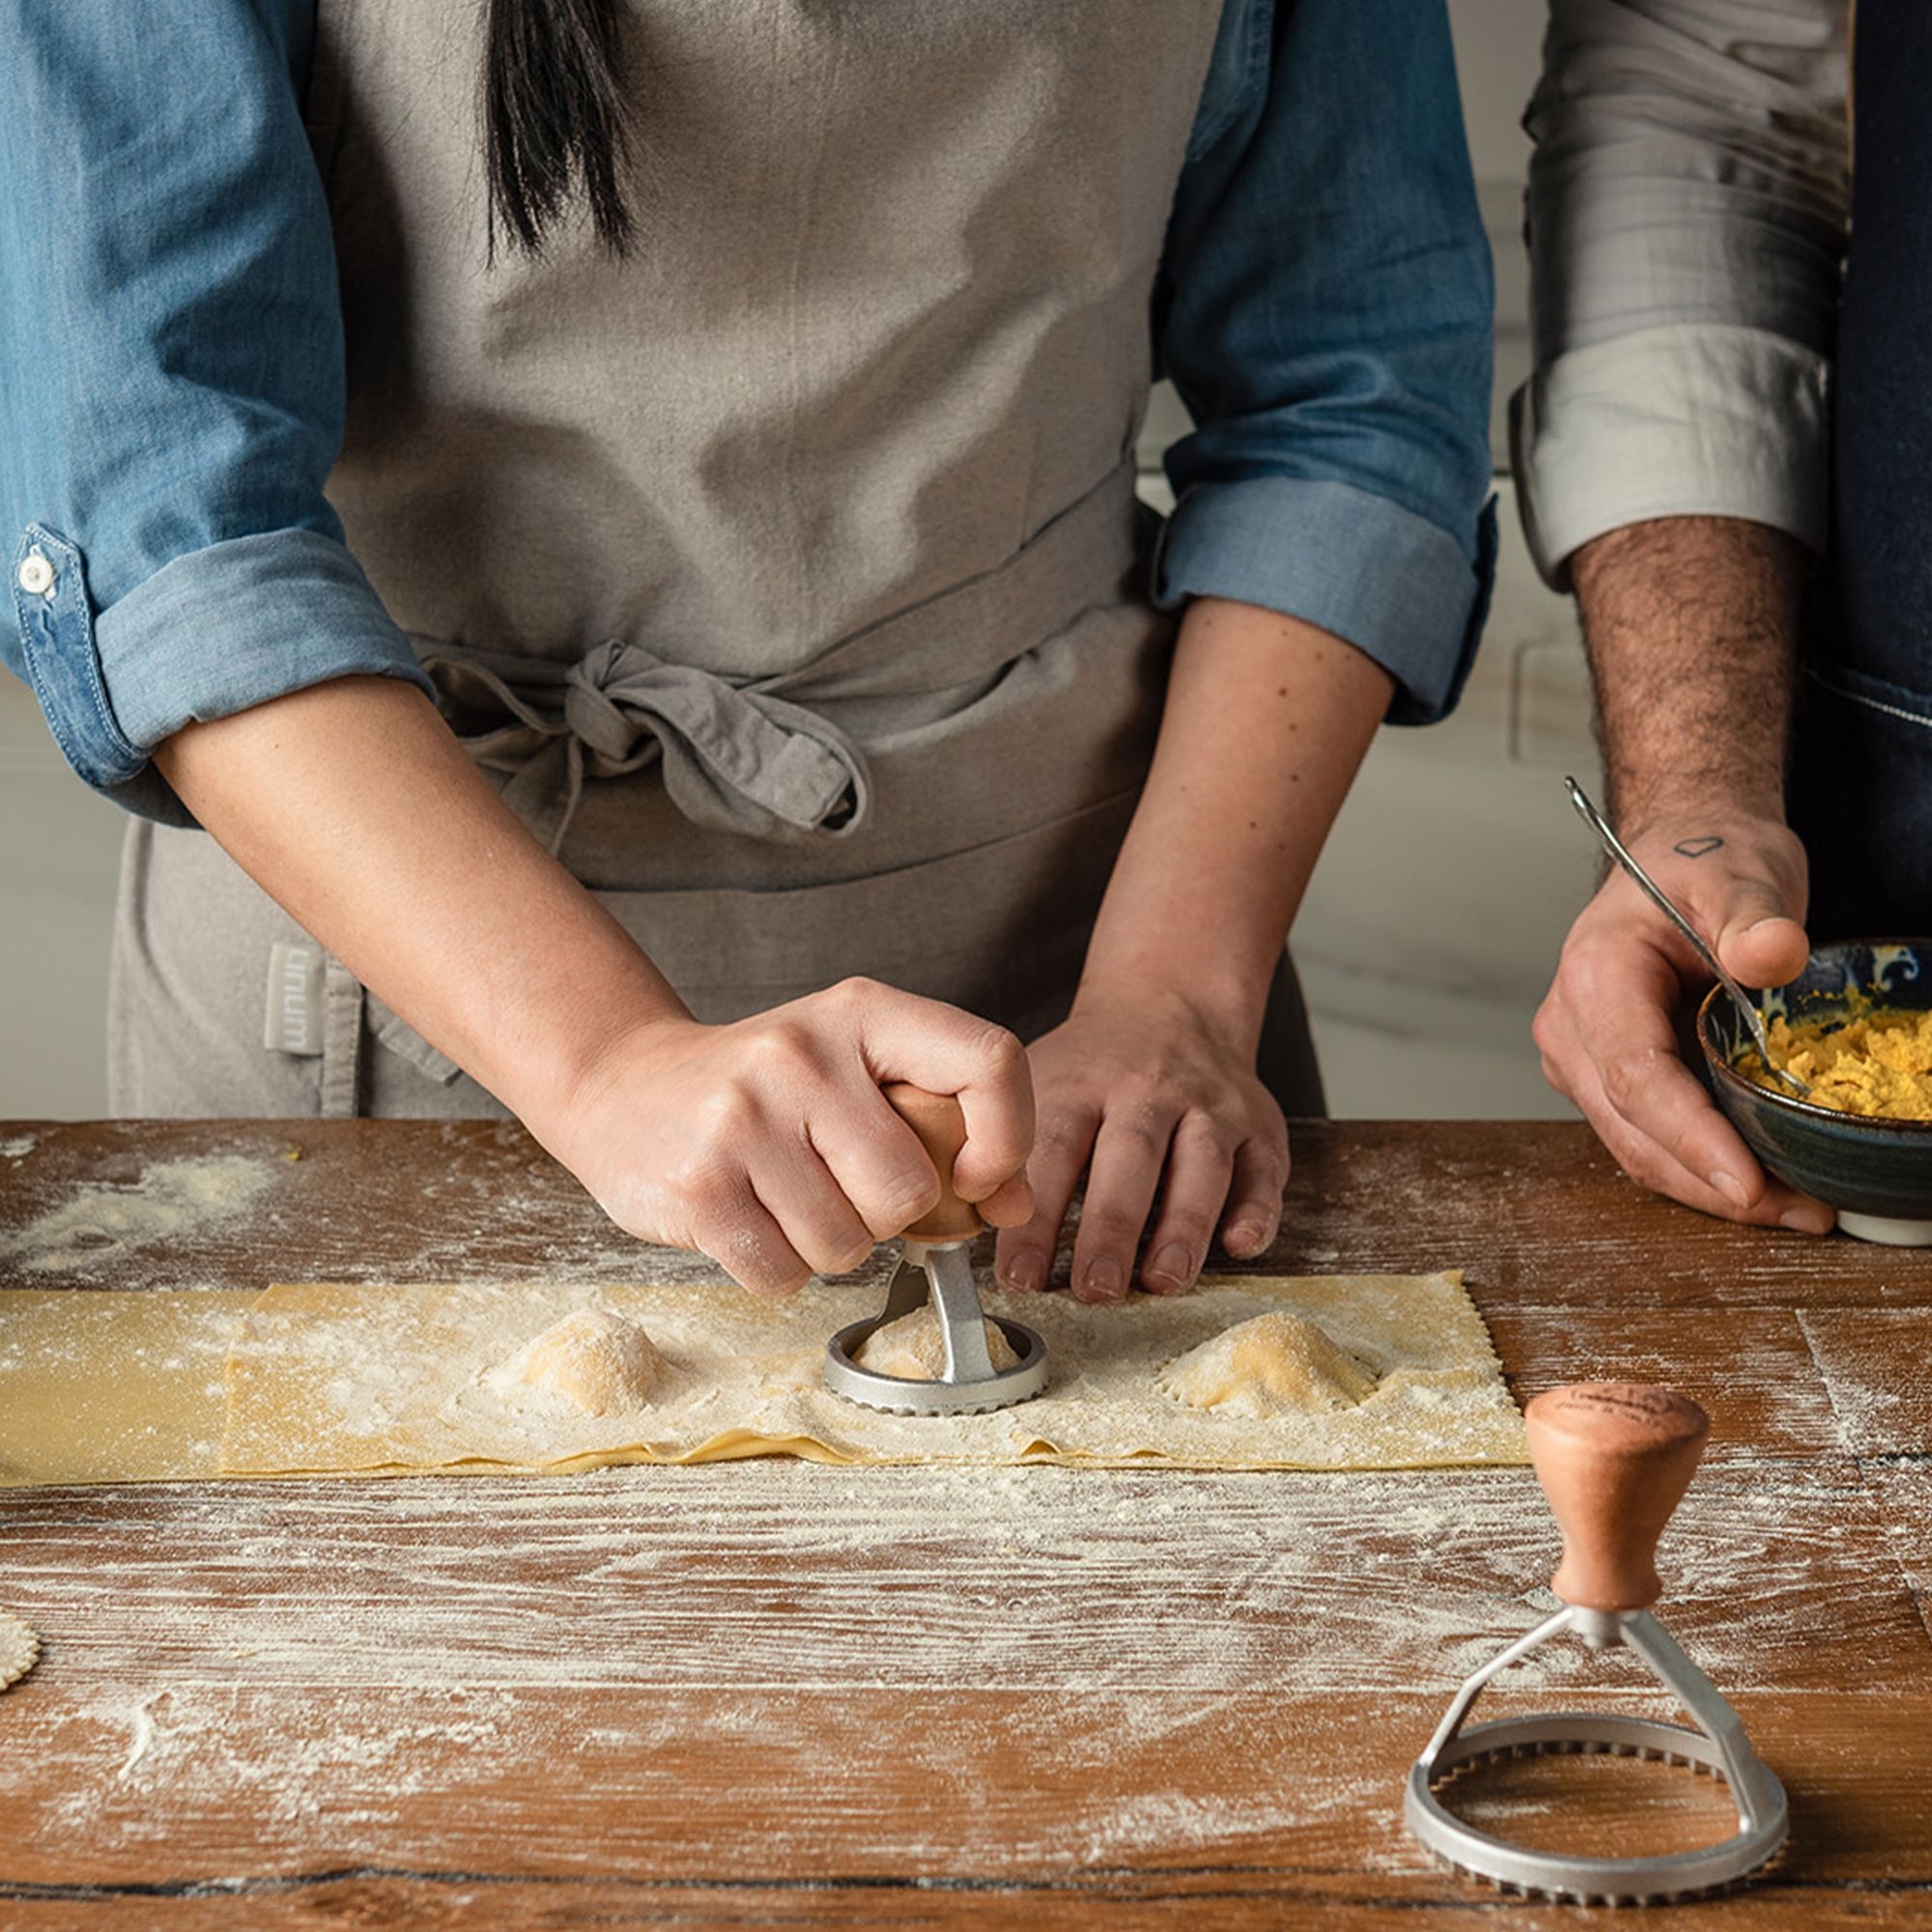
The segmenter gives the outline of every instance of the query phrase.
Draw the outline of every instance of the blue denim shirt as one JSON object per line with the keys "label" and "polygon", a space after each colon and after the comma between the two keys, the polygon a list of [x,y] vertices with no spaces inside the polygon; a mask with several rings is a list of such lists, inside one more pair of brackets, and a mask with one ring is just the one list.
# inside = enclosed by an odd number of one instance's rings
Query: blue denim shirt
{"label": "blue denim shirt", "polygon": [[[0,0],[6,92],[0,136],[0,530],[10,537],[14,624],[0,623],[0,651],[35,690],[56,739],[80,777],[136,810],[181,821],[181,806],[149,764],[149,751],[189,721],[217,718],[338,675],[371,672],[428,682],[351,554],[325,491],[345,427],[344,343],[328,210],[301,120],[317,0],[173,0],[162,17],[124,0]],[[1398,722],[1440,717],[1461,690],[1485,606],[1492,545],[1487,499],[1492,276],[1464,146],[1446,17],[1434,0],[1228,0],[1171,218],[1152,319],[1157,357],[1200,425],[1168,457],[1179,504],[1161,541],[1154,590],[1164,607],[1211,593],[1295,614],[1350,639],[1396,675]]]}

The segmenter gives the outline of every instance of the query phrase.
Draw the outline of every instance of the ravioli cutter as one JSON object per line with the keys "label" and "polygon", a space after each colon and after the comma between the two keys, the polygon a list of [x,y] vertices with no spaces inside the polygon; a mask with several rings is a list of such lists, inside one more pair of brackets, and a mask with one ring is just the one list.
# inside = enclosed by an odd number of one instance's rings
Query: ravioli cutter
{"label": "ravioli cutter", "polygon": [[[1594,1383],[1560,1388],[1534,1399],[1525,1411],[1532,1463],[1564,1536],[1563,1557],[1550,1585],[1565,1606],[1468,1678],[1408,1776],[1404,1816],[1413,1833],[1444,1861],[1507,1891],[1583,1905],[1662,1903],[1725,1889],[1756,1872],[1779,1851],[1788,1832],[1783,1785],[1753,1752],[1737,1713],[1648,1610],[1662,1591],[1653,1565],[1656,1542],[1687,1488],[1708,1436],[1708,1418],[1697,1405],[1670,1391],[1636,1384]],[[1721,1777],[1737,1809],[1737,1833],[1714,1846],[1647,1857],[1582,1857],[1529,1848],[1485,1833],[1449,1810],[1436,1794],[1456,1774],[1472,1766],[1538,1755],[1605,1753],[1681,1764]],[[1481,1690],[1500,1672],[1566,1631],[1595,1651],[1625,1645],[1638,1656],[1694,1721],[1694,1727],[1615,1714],[1556,1713],[1464,1725]]]}
{"label": "ravioli cutter", "polygon": [[[903,1246],[880,1315],[841,1328],[827,1345],[823,1380],[833,1392],[868,1406],[905,1414],[951,1415],[980,1413],[1027,1401],[1046,1388],[1049,1371],[1045,1342],[1035,1330],[1017,1321],[993,1318],[1019,1360],[1002,1372],[992,1362],[968,1251],[984,1225],[974,1207],[959,1197],[952,1184],[953,1169],[967,1134],[958,1099],[899,1082],[881,1089],[887,1100],[917,1133],[941,1179],[942,1196],[935,1208],[902,1234]],[[861,1366],[855,1357],[866,1340],[883,1325],[923,1307],[930,1300],[945,1348],[943,1375],[935,1381],[894,1377]]]}

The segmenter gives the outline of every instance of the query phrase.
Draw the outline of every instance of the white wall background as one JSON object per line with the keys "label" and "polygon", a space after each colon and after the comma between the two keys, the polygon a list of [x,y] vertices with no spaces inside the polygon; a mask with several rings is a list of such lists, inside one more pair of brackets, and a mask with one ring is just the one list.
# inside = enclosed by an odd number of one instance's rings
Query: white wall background
{"label": "white wall background", "polygon": [[[1593,771],[1581,662],[1569,607],[1537,583],[1521,547],[1503,478],[1503,559],[1487,643],[1462,708],[1450,723],[1426,732],[1384,731],[1341,819],[1297,928],[1296,949],[1313,1006],[1334,1111],[1342,1116],[1470,1118],[1564,1113],[1540,1081],[1526,1029],[1569,918],[1589,890],[1593,857],[1559,790],[1563,770]],[[70,777],[26,691],[0,672],[0,1118],[88,1118],[105,1110],[100,1036],[120,815]],[[1472,150],[1498,267],[1498,404],[1524,373],[1524,278],[1517,231],[1526,142],[1516,125],[1537,70],[1542,0],[1451,0]]]}

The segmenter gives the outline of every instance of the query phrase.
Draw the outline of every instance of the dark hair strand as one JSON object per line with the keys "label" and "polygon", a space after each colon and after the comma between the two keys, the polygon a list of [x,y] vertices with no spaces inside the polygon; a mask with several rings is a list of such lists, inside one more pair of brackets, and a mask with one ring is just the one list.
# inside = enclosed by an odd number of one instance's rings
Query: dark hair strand
{"label": "dark hair strand", "polygon": [[598,238],[614,254],[627,251],[635,227],[621,182],[631,148],[630,113],[621,69],[617,14],[621,0],[488,0],[484,113],[489,182],[489,257],[495,262],[499,224],[526,254],[541,255],[551,227],[564,213],[580,178]]}

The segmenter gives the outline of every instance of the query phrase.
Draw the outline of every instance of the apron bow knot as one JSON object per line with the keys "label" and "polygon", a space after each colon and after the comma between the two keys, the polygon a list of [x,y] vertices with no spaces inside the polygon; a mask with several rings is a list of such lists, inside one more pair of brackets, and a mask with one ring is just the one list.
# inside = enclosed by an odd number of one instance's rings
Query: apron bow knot
{"label": "apron bow knot", "polygon": [[[661,758],[667,794],[697,825],[776,840],[843,836],[863,824],[869,808],[870,781],[862,755],[849,739],[821,716],[753,683],[739,684],[691,666],[668,663],[639,644],[616,640],[601,642],[569,666],[426,639],[417,645],[466,748],[484,767],[509,776],[502,796],[554,854],[559,851],[587,779],[628,775]],[[510,719],[464,728],[478,711],[488,720]]]}

